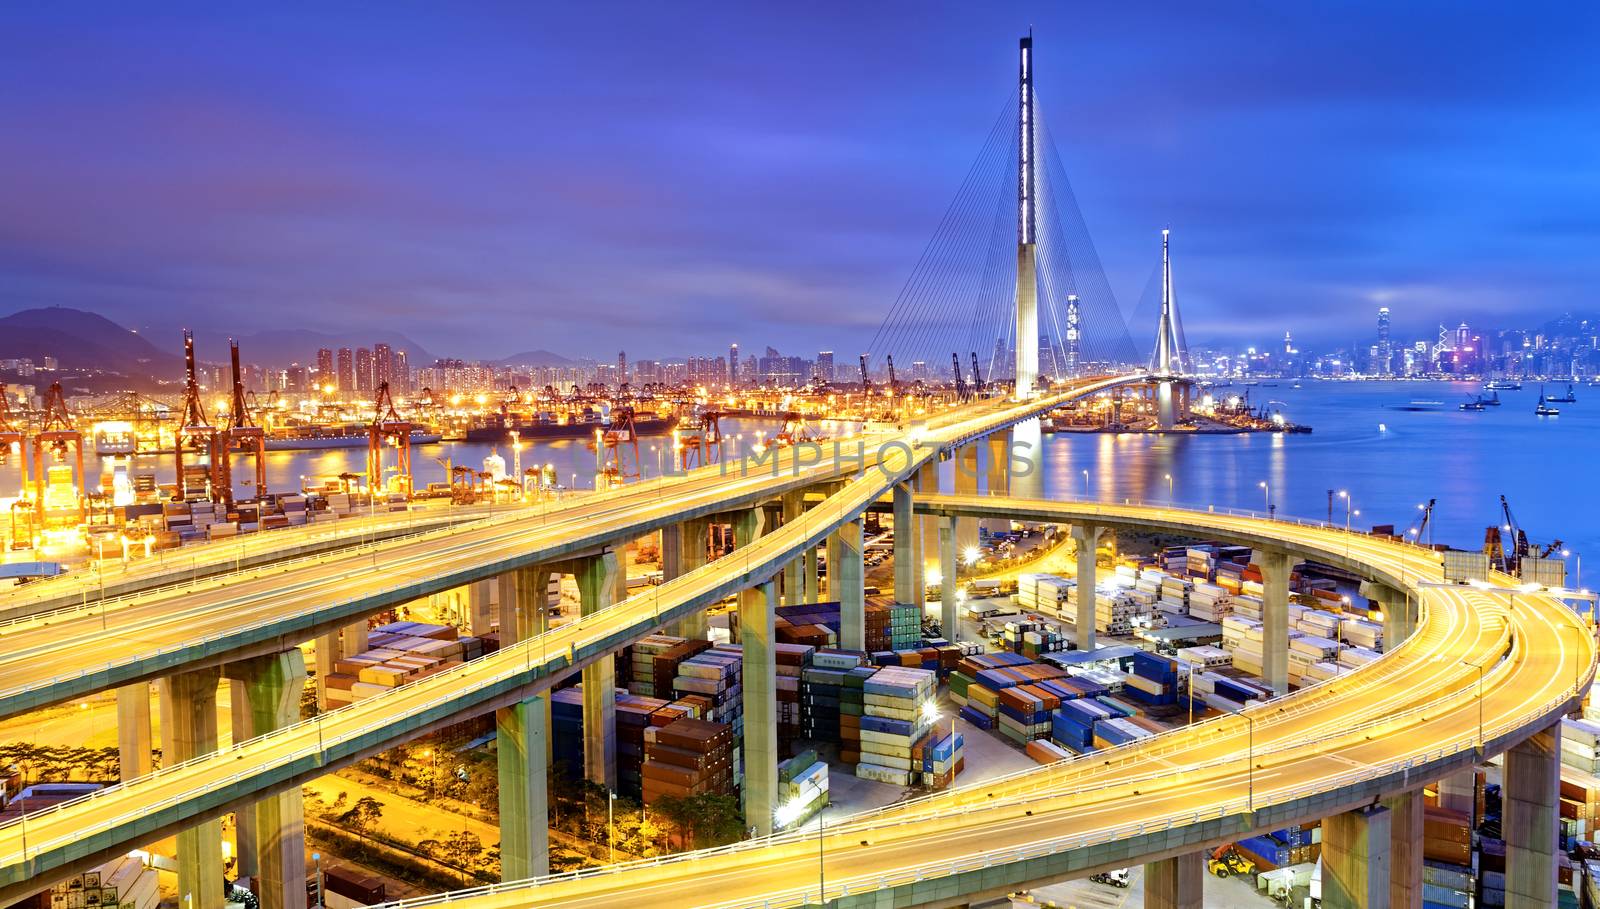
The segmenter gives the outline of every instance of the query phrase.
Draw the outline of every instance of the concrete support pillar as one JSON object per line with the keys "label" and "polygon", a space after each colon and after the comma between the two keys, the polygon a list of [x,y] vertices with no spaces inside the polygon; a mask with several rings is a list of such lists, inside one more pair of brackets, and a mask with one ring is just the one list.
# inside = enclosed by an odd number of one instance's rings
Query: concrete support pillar
{"label": "concrete support pillar", "polygon": [[1206,857],[1204,852],[1192,852],[1145,864],[1145,909],[1202,909]]}
{"label": "concrete support pillar", "polygon": [[992,496],[1009,494],[1009,463],[1011,436],[1009,429],[994,433],[987,437],[985,492]]}
{"label": "concrete support pillar", "polygon": [[1156,392],[1157,402],[1157,429],[1162,430],[1171,430],[1175,427],[1177,407],[1175,399],[1174,383],[1170,381],[1162,381],[1157,384]]}
{"label": "concrete support pillar", "polygon": [[[923,595],[918,602],[926,605],[926,576],[938,569],[939,561],[938,534],[938,518],[930,515],[917,517],[919,551],[921,556],[918,589]],[[931,458],[922,465],[915,474],[914,485],[916,492],[927,494],[936,494],[940,492],[939,477],[939,463],[937,458]]]}
{"label": "concrete support pillar", "polygon": [[778,793],[778,765],[775,642],[776,581],[770,579],[758,587],[740,595],[740,639],[743,649],[742,671],[744,730],[744,782],[742,790],[746,823],[762,836],[771,834]]}
{"label": "concrete support pillar", "polygon": [[1294,561],[1287,552],[1257,551],[1256,560],[1262,574],[1263,594],[1263,631],[1262,660],[1264,681],[1278,696],[1288,692],[1288,604],[1290,577]]}
{"label": "concrete support pillar", "polygon": [[953,642],[959,638],[959,628],[956,593],[958,589],[957,568],[956,534],[955,519],[951,517],[941,517],[938,530],[940,560],[941,620],[941,632],[946,639]]}
{"label": "concrete support pillar", "polygon": [[1043,438],[1040,422],[1036,417],[1018,424],[1011,429],[1010,489],[1013,494],[1027,498],[1044,498]]}
{"label": "concrete support pillar", "polygon": [[327,697],[326,681],[328,676],[335,671],[335,662],[342,654],[340,647],[340,632],[334,631],[317,637],[313,644],[316,678],[316,704],[319,712],[326,712],[330,707]]}
{"label": "concrete support pillar", "polygon": [[[804,561],[803,556],[797,556],[784,567],[782,578],[782,601],[784,605],[799,605],[803,600],[803,577]],[[785,525],[801,519],[804,511],[804,491],[791,491],[782,497],[781,523]]]}
{"label": "concrete support pillar", "polygon": [[501,596],[498,606],[498,621],[502,646],[509,646],[544,633],[548,627],[550,579],[557,575],[550,566],[539,565],[522,568],[501,575],[498,580]]}
{"label": "concrete support pillar", "polygon": [[1333,816],[1323,821],[1322,857],[1324,865],[1322,884],[1322,904],[1325,909],[1388,909],[1390,903],[1391,813],[1383,807],[1368,807]]}
{"label": "concrete support pillar", "polygon": [[1381,610],[1383,617],[1383,650],[1387,652],[1400,644],[1415,631],[1418,617],[1417,607],[1404,592],[1384,584],[1364,580],[1359,587],[1359,594],[1373,601],[1374,605]]}
{"label": "concrete support pillar", "polygon": [[150,773],[152,768],[152,733],[149,684],[145,681],[120,687],[117,692],[119,762],[121,781],[127,782]]}
{"label": "concrete support pillar", "polygon": [[345,626],[340,632],[340,655],[347,658],[366,651],[369,647],[369,630],[366,620],[363,619]]}
{"label": "concrete support pillar", "polygon": [[[584,754],[584,771],[587,779],[612,791],[616,791],[617,779],[615,733],[615,662],[609,658],[603,658],[582,669]],[[575,570],[580,596],[580,615],[587,616],[613,605],[620,567],[617,553],[608,550],[602,555],[578,561]]]}
{"label": "concrete support pillar", "polygon": [[[239,872],[258,878],[256,893],[265,909],[303,909],[306,905],[306,877],[304,811],[300,787],[294,787],[256,801],[254,805],[236,812]],[[228,664],[224,672],[230,680],[232,734],[237,743],[298,722],[300,698],[307,675],[301,650],[292,650]]]}
{"label": "concrete support pillar", "polygon": [[1560,725],[1558,721],[1505,752],[1503,776],[1503,831],[1506,853],[1506,909],[1556,906],[1560,768]]}
{"label": "concrete support pillar", "polygon": [[839,643],[843,649],[860,651],[866,649],[863,543],[863,529],[860,516],[842,524],[829,538],[830,596],[835,597],[840,604],[841,616],[841,633]]}
{"label": "concrete support pillar", "polygon": [[1100,530],[1097,525],[1085,524],[1072,527],[1072,534],[1077,546],[1076,605],[1075,629],[1077,646],[1080,650],[1091,651],[1095,649],[1097,563],[1096,553]]}
{"label": "concrete support pillar", "polygon": [[[970,443],[957,449],[954,458],[954,492],[959,495],[977,495],[979,491],[979,479],[980,473],[977,443]],[[966,553],[979,545],[978,520],[971,518],[957,518],[954,525],[955,533],[955,545],[959,559],[965,559]]]}
{"label": "concrete support pillar", "polygon": [[913,496],[911,483],[901,483],[894,487],[892,495],[894,534],[893,552],[894,588],[895,603],[923,605],[922,557],[919,551],[920,535],[913,511]]}
{"label": "concrete support pillar", "polygon": [[1381,804],[1390,812],[1390,872],[1389,903],[1390,909],[1422,909],[1423,873],[1424,800],[1419,790],[1384,799]]}
{"label": "concrete support pillar", "polygon": [[1438,789],[1440,806],[1448,810],[1462,814],[1472,820],[1472,825],[1476,826],[1477,783],[1475,770],[1469,768],[1455,773],[1439,781]]}
{"label": "concrete support pillar", "polygon": [[[707,545],[709,522],[705,519],[690,519],[663,530],[663,578],[668,580],[684,575],[704,565],[707,559]],[[671,630],[676,635],[695,640],[706,639],[709,627],[706,615],[702,612],[675,623]]]}
{"label": "concrete support pillar", "polygon": [[817,546],[813,546],[806,549],[803,559],[803,588],[801,594],[803,603],[810,604],[819,603],[821,599],[820,586],[820,570]]}
{"label": "concrete support pillar", "polygon": [[[218,745],[217,692],[220,670],[214,667],[176,674],[161,680],[163,763],[169,766],[215,751]],[[221,909],[223,902],[223,864],[221,846],[221,818],[215,818],[177,832],[178,902],[187,909]]]}
{"label": "concrete support pillar", "polygon": [[487,634],[492,630],[491,625],[493,613],[493,582],[489,580],[479,580],[468,585],[468,633],[474,636]]}
{"label": "concrete support pillar", "polygon": [[635,545],[631,541],[614,546],[617,561],[618,569],[613,578],[612,603],[618,603],[628,598],[629,594],[628,579],[628,567],[633,560]]}
{"label": "concrete support pillar", "polygon": [[548,700],[540,695],[496,711],[496,747],[499,785],[498,796],[501,838],[500,847],[503,880],[510,881],[545,875],[550,872],[549,843],[548,767],[551,744]]}
{"label": "concrete support pillar", "polygon": [[[537,696],[496,711],[496,744],[501,845],[502,880],[517,880],[549,873],[548,769],[553,745],[550,738],[550,709],[547,697]],[[502,646],[511,646],[546,632],[548,619],[548,588],[553,572],[549,566],[533,566],[500,576],[500,623]]]}

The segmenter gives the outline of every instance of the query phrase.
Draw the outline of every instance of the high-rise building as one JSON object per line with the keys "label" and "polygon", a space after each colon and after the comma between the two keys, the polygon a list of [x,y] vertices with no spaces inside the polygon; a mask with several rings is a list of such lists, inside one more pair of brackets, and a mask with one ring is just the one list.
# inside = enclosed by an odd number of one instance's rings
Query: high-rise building
{"label": "high-rise building", "polygon": [[625,351],[619,351],[617,362],[617,381],[619,385],[628,383],[629,379],[629,375]]}
{"label": "high-rise building", "polygon": [[337,376],[334,370],[333,350],[326,348],[322,348],[317,351],[315,380],[317,384],[324,385],[337,384]]}
{"label": "high-rise building", "polygon": [[338,362],[337,369],[337,391],[348,395],[356,390],[353,351],[348,347],[341,347],[337,353]]}
{"label": "high-rise building", "polygon": [[389,383],[393,386],[393,358],[392,351],[389,345],[382,343],[376,343],[373,348],[374,368],[374,388],[383,383]]}
{"label": "high-rise building", "polygon": [[393,385],[396,390],[409,393],[411,386],[411,375],[407,355],[404,349],[395,351],[394,360],[394,368]]}
{"label": "high-rise building", "polygon": [[1392,374],[1393,351],[1391,346],[1390,333],[1390,311],[1388,307],[1381,307],[1378,313],[1377,328],[1378,340],[1376,356],[1377,371],[1379,375],[1387,376]]}
{"label": "high-rise building", "polygon": [[813,372],[814,377],[825,382],[831,382],[835,379],[834,370],[834,351],[820,351],[817,358]]}
{"label": "high-rise building", "polygon": [[728,366],[727,381],[730,388],[738,385],[739,378],[738,373],[740,361],[739,358],[739,348],[737,343],[732,343],[730,347],[727,362]]}
{"label": "high-rise building", "polygon": [[375,390],[372,351],[365,347],[355,350],[354,375],[354,387],[358,394],[370,394]]}

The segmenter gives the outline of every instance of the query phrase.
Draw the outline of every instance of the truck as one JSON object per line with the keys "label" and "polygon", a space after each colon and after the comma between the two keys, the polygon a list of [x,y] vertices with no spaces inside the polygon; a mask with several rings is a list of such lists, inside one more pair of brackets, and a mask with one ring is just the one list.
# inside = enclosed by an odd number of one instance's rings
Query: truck
{"label": "truck", "polygon": [[1091,875],[1090,880],[1094,882],[1104,884],[1121,889],[1127,889],[1130,885],[1130,878],[1129,869],[1125,868],[1113,869],[1095,875]]}

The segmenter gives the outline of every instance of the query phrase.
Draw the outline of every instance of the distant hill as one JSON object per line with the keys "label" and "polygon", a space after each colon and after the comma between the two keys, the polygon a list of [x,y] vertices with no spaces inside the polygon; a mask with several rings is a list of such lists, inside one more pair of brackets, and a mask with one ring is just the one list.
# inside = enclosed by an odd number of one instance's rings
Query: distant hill
{"label": "distant hill", "polygon": [[572,366],[576,361],[570,358],[543,349],[521,352],[494,362],[498,365],[507,366]]}
{"label": "distant hill", "polygon": [[0,319],[0,359],[29,358],[39,365],[46,356],[54,356],[63,369],[107,371],[138,379],[169,379],[181,373],[181,350],[171,351],[153,344],[145,337],[95,313],[64,307],[47,307],[22,310]]}

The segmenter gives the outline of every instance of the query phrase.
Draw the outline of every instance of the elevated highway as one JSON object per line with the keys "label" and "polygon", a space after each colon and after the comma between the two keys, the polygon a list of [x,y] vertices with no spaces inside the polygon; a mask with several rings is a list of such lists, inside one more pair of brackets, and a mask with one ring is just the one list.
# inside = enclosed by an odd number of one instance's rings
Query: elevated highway
{"label": "elevated highway", "polygon": [[100,564],[0,591],[0,623],[67,611],[96,611],[130,597],[147,597],[158,592],[169,595],[191,592],[202,582],[224,583],[246,571],[262,569],[292,570],[294,563],[345,549],[368,546],[393,539],[459,525],[497,515],[513,514],[529,506],[505,504],[440,507],[413,510],[401,513],[352,514],[330,523],[280,529],[192,545],[146,557],[137,557],[126,563],[111,557]]}
{"label": "elevated highway", "polygon": [[[1091,385],[1026,403],[986,402],[956,411],[888,439],[870,438],[866,460],[806,465],[743,477],[717,477],[715,468],[655,489],[635,486],[578,504],[531,530],[463,531],[441,540],[403,542],[362,557],[354,567],[333,559],[290,586],[279,579],[255,589],[245,583],[223,590],[214,603],[183,600],[180,612],[157,603],[139,631],[103,631],[82,619],[7,633],[6,679],[22,681],[0,695],[6,713],[198,664],[290,647],[308,635],[379,608],[530,564],[571,557],[613,539],[631,538],[686,515],[714,513],[827,479],[846,484],[804,515],[724,558],[592,615],[470,664],[255,740],[131,781],[81,805],[36,815],[0,829],[0,898],[47,883],[49,878],[259,799],[447,723],[521,701],[549,688],[554,678],[591,664],[666,623],[682,619],[771,577],[950,445],[969,441],[1048,410],[1069,398],[1097,390]],[[72,674],[73,648],[81,665],[84,649],[109,654],[104,666]],[[160,646],[163,634],[177,637],[178,645]]]}
{"label": "elevated highway", "polygon": [[1404,586],[1421,604],[1421,622],[1407,643],[1358,671],[1279,699],[1138,743],[827,823],[822,833],[779,835],[726,848],[403,902],[410,909],[442,903],[479,909],[519,906],[797,906],[818,903],[820,881],[832,906],[953,906],[1039,884],[1189,853],[1220,842],[1346,812],[1422,786],[1523,742],[1571,710],[1592,681],[1595,645],[1586,626],[1564,604],[1545,594],[1505,595],[1472,587],[1423,587],[1440,575],[1438,556],[1424,550],[1319,526],[1173,509],[943,496],[924,500],[925,511],[1058,522],[1091,521],[1274,546]]}
{"label": "elevated highway", "polygon": [[184,669],[214,665],[280,651],[375,612],[523,567],[578,557],[692,518],[722,514],[878,466],[879,460],[918,447],[920,456],[992,433],[1081,397],[1136,380],[1133,376],[1087,381],[1069,390],[1021,404],[999,399],[977,402],[931,417],[925,427],[876,433],[817,446],[779,449],[760,461],[713,465],[683,474],[429,532],[295,561],[288,572],[266,567],[200,584],[156,589],[0,625],[0,718]]}
{"label": "elevated highway", "polygon": [[[1572,706],[1591,681],[1595,644],[1580,620],[1558,601],[1538,593],[1508,597],[1469,587],[1422,587],[1440,574],[1436,557],[1424,550],[1316,526],[1183,510],[935,496],[922,502],[925,510],[1164,528],[1199,536],[1268,544],[1320,561],[1334,561],[1409,591],[1422,606],[1417,631],[1406,643],[1365,668],[1296,694],[1141,743],[830,823],[822,838],[789,834],[700,853],[452,895],[451,901],[487,906],[723,905],[798,905],[815,900],[820,848],[829,900],[845,905],[936,905],[1199,849],[1206,844],[1356,808],[1385,795],[1411,790],[1528,738]],[[918,465],[913,460],[886,477],[870,470],[797,520],[694,572],[500,653],[320,717],[0,828],[0,897],[23,893],[36,879],[127,849],[467,715],[520,700],[658,626],[763,580]]]}

